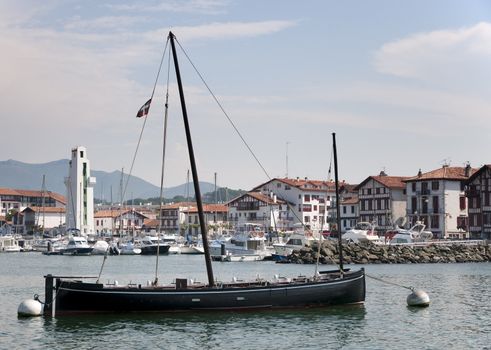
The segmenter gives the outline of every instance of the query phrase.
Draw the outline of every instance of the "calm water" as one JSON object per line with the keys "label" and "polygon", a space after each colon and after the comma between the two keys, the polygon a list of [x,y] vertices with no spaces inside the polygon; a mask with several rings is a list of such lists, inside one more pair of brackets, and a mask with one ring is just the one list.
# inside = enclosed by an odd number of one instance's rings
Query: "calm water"
{"label": "calm water", "polygon": [[[39,318],[21,319],[17,317],[17,307],[22,300],[31,298],[37,292],[44,298],[44,274],[98,275],[103,257],[44,256],[38,253],[2,253],[0,257],[0,288],[2,307],[0,311],[0,349],[46,349],[50,348],[77,349],[93,349],[105,347],[132,349],[160,348],[165,349],[277,349],[281,348],[338,349],[491,349],[491,264],[371,265],[365,266],[367,274],[398,284],[420,288],[429,293],[432,303],[429,308],[416,309],[405,306],[408,290],[367,278],[367,300],[364,306],[337,307],[312,310],[263,312],[182,314],[178,315],[115,315],[71,317],[51,319]],[[255,278],[258,274],[264,278],[271,278],[274,274],[287,275],[312,274],[315,267],[306,265],[283,265],[270,262],[213,263],[215,278],[229,281],[233,276]],[[102,277],[104,281],[117,279],[119,283],[134,282],[144,283],[152,279],[155,269],[155,257],[133,256],[108,257]],[[202,256],[166,256],[160,258],[159,279],[163,282],[169,282],[176,277],[188,277],[203,281],[207,280]]]}

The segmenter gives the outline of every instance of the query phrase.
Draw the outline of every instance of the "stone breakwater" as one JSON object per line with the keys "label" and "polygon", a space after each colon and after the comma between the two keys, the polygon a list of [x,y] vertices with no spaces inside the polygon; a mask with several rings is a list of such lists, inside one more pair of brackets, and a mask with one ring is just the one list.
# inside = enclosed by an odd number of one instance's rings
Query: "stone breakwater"
{"label": "stone breakwater", "polygon": [[[487,243],[476,245],[468,245],[455,243],[450,245],[442,245],[430,244],[423,246],[395,245],[378,245],[371,243],[347,243],[343,244],[343,257],[344,263],[351,264],[395,264],[418,263],[453,263],[476,262],[491,262],[491,251]],[[311,264],[316,263],[319,252],[319,263],[324,264],[339,264],[338,246],[335,242],[324,241],[319,251],[317,243],[293,252],[288,258],[288,262],[303,264]]]}

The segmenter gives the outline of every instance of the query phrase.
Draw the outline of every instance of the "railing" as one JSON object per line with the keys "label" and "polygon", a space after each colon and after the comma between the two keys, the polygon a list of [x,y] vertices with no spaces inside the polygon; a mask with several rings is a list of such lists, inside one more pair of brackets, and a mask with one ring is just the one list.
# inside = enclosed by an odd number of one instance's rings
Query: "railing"
{"label": "railing", "polygon": [[439,241],[427,241],[423,242],[405,243],[393,243],[389,245],[393,245],[403,246],[420,247],[425,247],[431,245],[445,246],[450,245],[456,244],[469,246],[473,246],[488,245],[488,241],[486,240],[441,240]]}

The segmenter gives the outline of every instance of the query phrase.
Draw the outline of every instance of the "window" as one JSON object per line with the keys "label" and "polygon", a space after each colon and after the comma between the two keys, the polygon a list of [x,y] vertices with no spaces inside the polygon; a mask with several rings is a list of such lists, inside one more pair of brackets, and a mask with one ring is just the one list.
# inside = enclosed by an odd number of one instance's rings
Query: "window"
{"label": "window", "polygon": [[410,185],[412,185],[412,192],[416,192],[416,183],[414,182]]}
{"label": "window", "polygon": [[439,181],[432,181],[432,190],[439,190]]}
{"label": "window", "polygon": [[435,229],[439,229],[439,217],[438,215],[434,215],[432,216],[431,217],[431,228]]}
{"label": "window", "polygon": [[434,213],[438,213],[439,209],[439,200],[438,196],[433,196],[432,201],[433,199],[433,211]]}
{"label": "window", "polygon": [[346,206],[343,206],[343,214],[346,214]]}
{"label": "window", "polygon": [[305,216],[304,218],[304,222],[306,223],[310,222],[310,217],[309,216]]}
{"label": "window", "polygon": [[[460,210],[465,210],[466,208],[466,198],[462,196],[461,196],[459,200],[460,208]],[[473,198],[474,201],[477,198]],[[474,208],[477,208],[477,206],[474,206]]]}
{"label": "window", "polygon": [[305,203],[306,202],[310,202],[310,195],[305,195],[304,198]]}
{"label": "window", "polygon": [[380,194],[380,188],[376,188],[376,194]]}
{"label": "window", "polygon": [[411,213],[414,214],[418,209],[418,198],[414,197],[411,197]]}
{"label": "window", "polygon": [[351,213],[354,213],[355,211],[355,206],[351,206]]}
{"label": "window", "polygon": [[368,189],[367,190],[367,194],[370,195],[371,195],[372,192],[370,188]]}
{"label": "window", "polygon": [[280,188],[281,187],[281,183],[277,183],[277,188]]}

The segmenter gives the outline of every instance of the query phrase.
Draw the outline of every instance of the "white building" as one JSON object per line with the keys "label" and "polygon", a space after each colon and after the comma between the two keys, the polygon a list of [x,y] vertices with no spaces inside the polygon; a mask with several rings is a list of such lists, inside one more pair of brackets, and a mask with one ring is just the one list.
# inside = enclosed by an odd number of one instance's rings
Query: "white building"
{"label": "white building", "polygon": [[246,223],[253,223],[262,225],[266,230],[270,229],[275,230],[288,230],[293,217],[288,217],[288,207],[284,201],[277,199],[276,195],[266,195],[262,193],[253,191],[244,194],[234,199],[227,203],[228,211],[228,220],[231,225],[236,227],[241,226]]}
{"label": "white building", "polygon": [[22,211],[24,217],[23,222],[25,227],[24,232],[28,233],[35,228],[42,230],[48,231],[55,228],[60,228],[65,224],[66,212],[64,207],[28,207]]}
{"label": "white building", "polygon": [[69,168],[68,177],[64,179],[67,190],[66,221],[67,229],[78,229],[82,235],[86,236],[95,233],[94,226],[94,210],[93,191],[96,181],[95,177],[90,177],[90,163],[87,157],[86,147],[79,146],[71,150],[71,159],[69,162]]}
{"label": "white building", "polygon": [[[207,235],[221,235],[224,229],[228,229],[227,217],[228,207],[221,204],[203,204],[203,211],[204,219],[208,231]],[[200,225],[199,222],[199,216],[197,207],[188,207],[188,209],[184,210],[185,218],[185,224],[181,227],[185,228],[185,236],[189,237],[193,236],[197,237],[201,237]]]}
{"label": "white building", "polygon": [[359,214],[359,200],[357,196],[350,197],[352,198],[347,198],[341,201],[340,211],[341,223],[341,233],[344,233],[350,229],[355,227],[358,220]]}
{"label": "white building", "polygon": [[466,167],[451,167],[446,165],[441,168],[425,173],[419,172],[417,176],[405,179],[407,192],[407,216],[410,223],[421,221],[433,232],[435,238],[466,238],[466,228],[468,220],[467,207],[467,200],[464,193],[465,183],[469,178],[478,169],[472,169],[469,165]]}
{"label": "white building", "polygon": [[[329,209],[335,207],[335,183],[332,181],[310,180],[306,178],[304,179],[275,178],[253,189],[266,195],[273,193],[277,198],[282,200],[289,204],[287,207],[285,227],[290,230],[294,228],[294,225],[300,223],[314,230],[325,230],[329,229],[329,221],[335,222],[334,212],[329,215]],[[340,185],[340,192],[344,192],[349,185],[343,182]]]}
{"label": "white building", "polygon": [[141,231],[144,221],[148,217],[132,209],[118,209],[120,208],[112,210],[103,210],[99,211],[94,214],[95,230],[96,234],[102,236],[122,235],[131,234],[129,235],[137,234]]}

